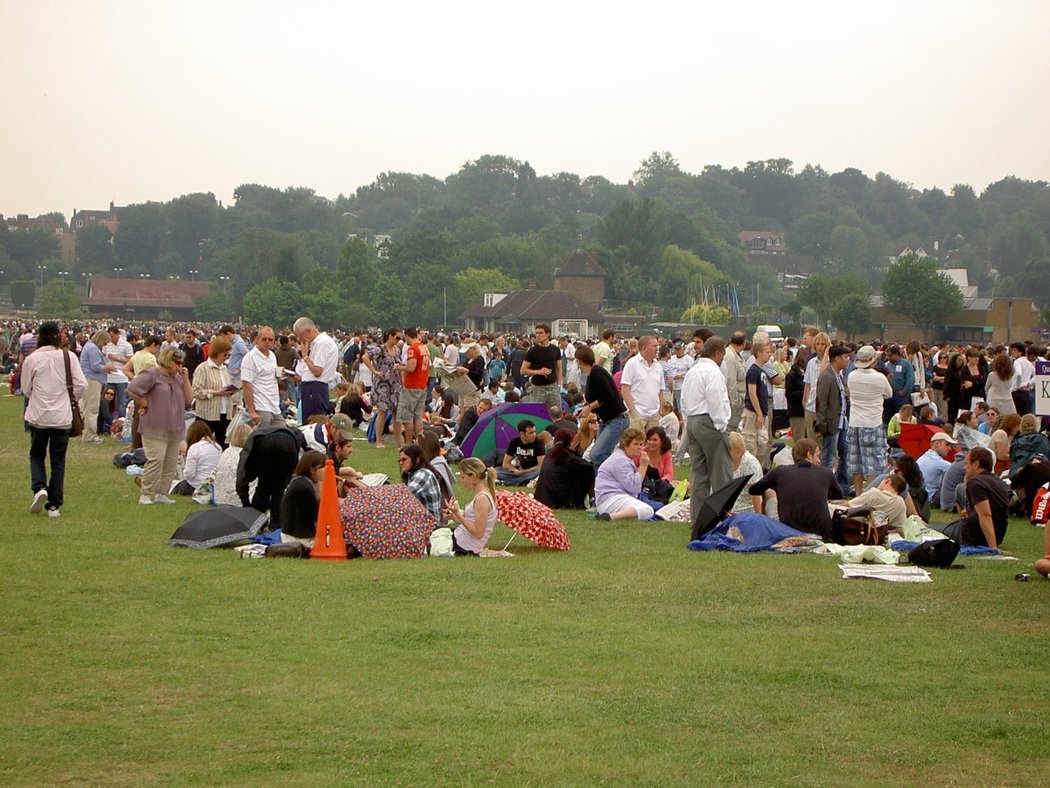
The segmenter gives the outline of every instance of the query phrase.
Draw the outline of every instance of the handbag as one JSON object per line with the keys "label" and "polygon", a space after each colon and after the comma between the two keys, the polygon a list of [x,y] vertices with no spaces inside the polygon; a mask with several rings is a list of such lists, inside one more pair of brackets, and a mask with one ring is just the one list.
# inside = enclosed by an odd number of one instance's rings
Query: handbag
{"label": "handbag", "polygon": [[910,396],[911,404],[915,407],[925,406],[930,404],[930,399],[928,393],[924,390],[920,390],[911,393]]}
{"label": "handbag", "polygon": [[70,437],[78,437],[82,435],[84,427],[83,417],[76,399],[73,392],[73,386],[70,361],[68,351],[63,351],[66,385],[70,401],[72,418],[70,433]]}
{"label": "handbag", "polygon": [[851,509],[839,509],[835,511],[832,521],[832,541],[837,544],[848,546],[863,545],[880,545],[884,543],[889,531],[888,526],[876,526],[871,507],[859,507]]}

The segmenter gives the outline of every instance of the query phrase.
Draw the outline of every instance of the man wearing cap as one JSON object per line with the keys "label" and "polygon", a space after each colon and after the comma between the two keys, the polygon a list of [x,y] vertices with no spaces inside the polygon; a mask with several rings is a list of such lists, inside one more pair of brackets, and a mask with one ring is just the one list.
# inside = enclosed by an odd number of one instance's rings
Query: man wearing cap
{"label": "man wearing cap", "polygon": [[934,434],[931,438],[930,448],[916,460],[923,476],[925,489],[931,506],[941,508],[941,491],[943,478],[952,464],[947,458],[953,447],[959,443],[946,433],[940,432]]}
{"label": "man wearing cap", "polygon": [[829,363],[818,379],[816,388],[814,426],[816,434],[821,443],[821,465],[836,472],[836,481],[843,490],[849,489],[849,476],[847,468],[848,449],[847,430],[847,396],[842,376],[850,357],[848,348],[836,345],[829,349]]}
{"label": "man wearing cap", "polygon": [[850,411],[848,421],[848,465],[853,478],[853,489],[857,492],[864,490],[867,482],[885,471],[887,462],[887,447],[885,431],[882,420],[884,401],[892,396],[892,390],[886,376],[874,368],[876,354],[873,346],[865,345],[858,350],[854,363],[854,369],[847,378],[847,386],[850,397]]}
{"label": "man wearing cap", "polygon": [[299,429],[302,433],[308,449],[326,453],[334,442],[338,440],[352,440],[354,436],[352,420],[347,414],[337,413],[328,417],[326,421],[302,425]]}

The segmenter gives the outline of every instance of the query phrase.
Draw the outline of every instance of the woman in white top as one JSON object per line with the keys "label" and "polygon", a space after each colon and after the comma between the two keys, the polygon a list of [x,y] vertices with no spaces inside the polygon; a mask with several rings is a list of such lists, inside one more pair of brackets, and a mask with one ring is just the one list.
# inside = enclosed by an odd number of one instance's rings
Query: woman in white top
{"label": "woman in white top", "polygon": [[[731,432],[729,436],[730,444],[730,454],[734,479],[746,476],[750,479],[747,488],[756,483],[762,478],[763,474],[761,465],[756,457],[746,450],[745,440],[742,434],[738,432]],[[763,505],[762,495],[752,496],[742,491],[738,497],[732,509],[732,513],[762,513]]]}
{"label": "woman in white top", "polygon": [[479,459],[471,457],[460,461],[459,473],[463,486],[473,494],[473,499],[463,511],[459,511],[458,502],[453,498],[445,510],[446,519],[459,523],[453,534],[453,548],[455,555],[479,555],[486,545],[494,528],[497,515],[495,499],[495,470],[487,468]]}
{"label": "woman in white top", "polygon": [[173,494],[182,495],[192,495],[198,486],[213,475],[223,451],[215,439],[211,428],[206,421],[199,419],[192,424],[187,432],[187,451],[182,480],[172,490]]}
{"label": "woman in white top", "polygon": [[[245,423],[240,423],[229,430],[227,436],[228,446],[222,453],[213,475],[213,497],[215,504],[220,505],[243,506],[236,490],[236,476],[242,450],[252,431],[252,426]],[[249,496],[253,495],[258,481],[251,481]]]}

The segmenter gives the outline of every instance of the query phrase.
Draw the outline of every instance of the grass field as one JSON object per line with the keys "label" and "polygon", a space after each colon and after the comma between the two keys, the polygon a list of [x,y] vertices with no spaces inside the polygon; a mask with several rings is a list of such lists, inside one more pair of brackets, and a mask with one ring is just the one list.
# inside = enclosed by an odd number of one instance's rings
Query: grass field
{"label": "grass field", "polygon": [[[191,551],[166,547],[166,539],[194,505],[138,507],[136,486],[110,463],[117,446],[71,444],[65,506],[59,521],[29,514],[28,443],[20,424],[20,399],[0,398],[0,482],[6,508],[1,527],[0,572],[4,582],[2,693],[0,697],[0,779],[5,784],[625,784],[946,784],[1045,785],[1050,776],[1049,583],[1013,581],[1042,553],[1042,532],[1021,521],[1012,522],[1005,545],[1021,562],[997,563],[961,558],[965,569],[935,572],[932,585],[842,581],[835,559],[807,556],[698,554],[686,552],[687,525],[598,523],[579,512],[564,516],[574,547],[567,553],[544,552],[516,539],[513,559],[327,563],[289,560],[241,560],[231,550]],[[351,460],[356,468],[395,475],[396,451],[379,452],[361,442]],[[509,533],[499,525],[492,543],[502,547]]]}

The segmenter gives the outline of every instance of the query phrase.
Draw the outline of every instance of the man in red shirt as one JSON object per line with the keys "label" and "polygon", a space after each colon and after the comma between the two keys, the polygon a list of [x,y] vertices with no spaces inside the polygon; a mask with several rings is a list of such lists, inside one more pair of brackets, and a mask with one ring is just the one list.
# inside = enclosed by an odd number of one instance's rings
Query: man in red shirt
{"label": "man in red shirt", "polygon": [[422,430],[422,418],[428,397],[427,390],[430,368],[430,354],[425,344],[419,339],[419,330],[415,327],[410,327],[405,330],[405,337],[410,341],[405,364],[397,367],[402,373],[402,387],[397,406],[396,421],[404,427],[404,445],[413,443],[415,438]]}

